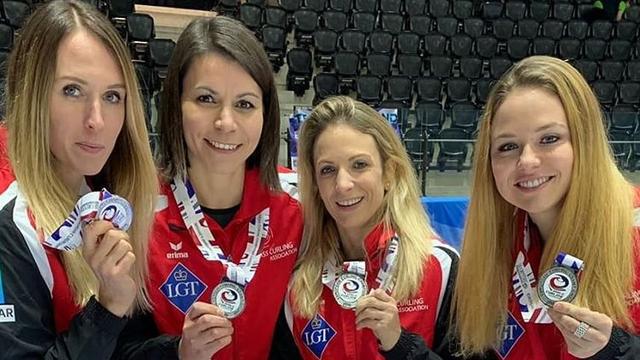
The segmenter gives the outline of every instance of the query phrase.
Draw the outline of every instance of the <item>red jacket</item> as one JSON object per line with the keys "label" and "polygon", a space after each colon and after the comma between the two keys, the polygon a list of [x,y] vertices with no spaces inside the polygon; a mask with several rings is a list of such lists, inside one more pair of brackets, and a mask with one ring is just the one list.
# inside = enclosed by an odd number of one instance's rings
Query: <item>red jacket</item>
{"label": "red jacket", "polygon": [[0,127],[0,193],[4,192],[7,188],[15,179],[15,177],[13,173],[8,155],[8,134],[6,126],[5,127],[3,123]]}
{"label": "red jacket", "polygon": [[[302,232],[302,216],[299,203],[285,193],[273,193],[261,185],[258,170],[246,170],[243,195],[240,208],[230,223],[223,229],[212,219],[205,214],[205,218],[218,244],[227,256],[237,264],[244,251],[248,240],[248,228],[250,220],[265,208],[270,207],[269,237],[262,246],[261,259],[254,277],[245,290],[247,302],[243,313],[232,320],[234,331],[232,343],[214,355],[214,359],[267,359],[276,322],[286,291],[287,285],[295,263]],[[166,207],[157,212],[151,241],[149,247],[149,259],[150,275],[148,287],[154,308],[154,317],[160,331],[172,335],[181,335],[184,315],[195,301],[210,302],[212,290],[219,284],[225,273],[221,264],[205,260],[185,227],[169,184],[164,184],[161,189]]]}
{"label": "red jacket", "polygon": [[[302,318],[291,313],[293,293],[289,295],[286,309],[287,319],[297,346],[303,359],[329,359],[334,360],[385,359],[380,353],[377,339],[370,329],[356,330],[355,311],[344,309],[338,305],[333,296],[332,290],[323,284],[320,309],[313,319]],[[452,263],[457,264],[458,256],[455,250],[434,240],[433,253],[426,262],[421,288],[416,296],[398,304],[401,325],[405,330],[420,335],[428,347],[434,345],[434,338],[440,336],[435,330],[448,321],[448,316],[439,316],[441,308],[449,300],[452,282],[449,278]],[[380,268],[390,236],[384,233],[379,225],[365,238],[366,266],[366,278],[369,288],[374,288],[376,276]]]}
{"label": "red jacket", "polygon": [[[503,345],[501,350],[496,352],[498,358],[506,360],[516,360],[520,359],[543,360],[549,359],[568,360],[576,359],[567,352],[566,345],[561,333],[553,323],[546,319],[543,323],[525,322],[522,317],[517,300],[511,291],[509,299],[509,311],[506,328],[503,333]],[[636,276],[634,291],[630,294],[628,299],[629,309],[637,332],[640,328],[640,277]],[[531,245],[527,254],[533,269],[538,269],[542,250],[539,235],[536,227],[532,226],[530,232]],[[635,237],[636,253],[640,252],[640,213],[640,188],[636,190],[635,209],[636,218]],[[521,222],[524,215],[524,211],[519,211],[517,221]],[[640,261],[636,260],[636,274],[640,274]],[[635,257],[640,260],[640,253]],[[540,274],[535,273],[537,280]]]}

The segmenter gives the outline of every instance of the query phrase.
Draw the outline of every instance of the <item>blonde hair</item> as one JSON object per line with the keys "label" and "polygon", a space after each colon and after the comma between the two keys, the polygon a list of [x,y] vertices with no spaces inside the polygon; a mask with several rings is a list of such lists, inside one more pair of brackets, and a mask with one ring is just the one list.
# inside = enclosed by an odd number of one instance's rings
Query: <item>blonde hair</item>
{"label": "blonde hair", "polygon": [[420,201],[420,192],[415,173],[405,150],[399,138],[383,117],[367,105],[344,96],[338,96],[327,99],[318,105],[306,119],[301,130],[298,150],[299,156],[298,164],[300,193],[305,222],[301,252],[293,277],[293,293],[295,300],[294,310],[303,317],[312,318],[317,311],[322,290],[321,273],[325,262],[330,258],[343,259],[339,246],[339,239],[336,224],[327,211],[320,197],[315,177],[313,151],[317,139],[327,128],[341,124],[347,125],[364,134],[371,135],[375,140],[382,159],[385,182],[391,184],[384,196],[382,205],[374,217],[375,223],[383,222],[385,228],[395,230],[400,239],[400,243],[395,274],[394,297],[399,301],[406,299],[418,291],[422,280],[424,264],[431,252],[430,240],[434,235]]}
{"label": "blonde hair", "polygon": [[[58,227],[71,212],[77,199],[75,191],[66,187],[54,169],[54,158],[50,150],[50,126],[49,101],[56,68],[56,54],[62,40],[74,31],[85,31],[96,37],[111,53],[122,72],[126,90],[126,119],[113,150],[102,171],[92,179],[93,185],[105,186],[112,192],[125,198],[132,203],[134,211],[133,223],[128,233],[136,256],[136,263],[132,274],[139,287],[136,303],[136,308],[147,308],[149,304],[146,294],[145,281],[147,270],[146,258],[148,237],[153,217],[154,201],[158,189],[156,173],[149,145],[141,99],[138,88],[136,75],[127,49],[116,31],[104,16],[80,1],[54,1],[39,6],[27,21],[8,60],[7,95],[7,122],[9,134],[9,156],[16,178],[34,216],[37,226],[49,234]],[[62,258],[77,304],[84,305],[98,290],[98,281],[79,250],[62,253]]]}
{"label": "blonde hair", "polygon": [[514,247],[514,207],[499,195],[493,178],[490,155],[492,122],[497,110],[514,89],[526,87],[543,89],[557,96],[562,102],[567,119],[574,155],[571,182],[551,238],[546,240],[540,266],[541,270],[548,268],[559,251],[567,252],[584,260],[585,266],[577,298],[574,303],[608,315],[617,323],[632,327],[624,297],[631,288],[634,275],[633,267],[632,228],[633,189],[616,167],[608,142],[599,104],[590,87],[576,69],[562,60],[544,56],[535,56],[523,60],[512,67],[493,88],[489,97],[475,149],[474,174],[471,199],[468,211],[461,258],[454,297],[454,321],[460,337],[462,354],[479,353],[499,345],[501,340],[498,332],[505,323],[513,266],[512,252]]}

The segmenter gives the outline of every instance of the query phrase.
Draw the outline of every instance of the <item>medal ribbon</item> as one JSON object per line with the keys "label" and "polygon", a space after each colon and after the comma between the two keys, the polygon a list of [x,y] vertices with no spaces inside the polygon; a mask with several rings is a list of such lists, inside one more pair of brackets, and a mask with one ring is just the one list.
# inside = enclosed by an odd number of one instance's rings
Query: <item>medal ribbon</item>
{"label": "medal ribbon", "polygon": [[[112,194],[104,188],[100,191],[89,192],[85,194],[78,200],[71,213],[59,227],[55,230],[44,241],[44,245],[58,250],[69,251],[79,248],[82,243],[84,226],[96,219],[109,221],[117,228],[124,231],[128,230],[132,222],[133,216],[133,211],[131,206],[127,200],[117,195]],[[81,188],[84,192],[85,187]]]}
{"label": "medal ribbon", "polygon": [[[341,267],[336,264],[337,260],[329,258],[325,263],[322,273],[322,280],[323,284],[331,288],[339,275],[343,272],[351,272],[363,277],[366,277],[366,267],[364,261],[352,261],[344,262]],[[389,293],[392,289],[394,284],[391,278],[391,274],[395,265],[395,261],[398,253],[399,243],[397,235],[394,235],[391,239],[385,253],[385,256],[381,267],[376,277],[376,288],[382,288]]]}
{"label": "medal ribbon", "polygon": [[[520,310],[522,317],[525,322],[544,323],[550,323],[551,320],[547,313],[545,308],[539,299],[537,293],[537,289],[538,283],[530,261],[527,255],[531,246],[531,242],[529,224],[529,217],[525,214],[523,217],[524,222],[522,235],[523,241],[517,244],[517,254],[512,277],[513,290],[519,305]],[[556,257],[554,262],[556,266],[561,266],[569,268],[579,276],[584,265],[582,260],[566,253],[560,252]]]}
{"label": "medal ribbon", "polygon": [[225,268],[226,276],[229,280],[244,287],[253,279],[261,258],[260,248],[269,233],[269,207],[263,210],[250,221],[248,229],[249,240],[240,261],[236,264],[229,260],[220,247],[216,244],[214,236],[209,228],[192,186],[188,179],[184,180],[176,175],[171,185],[172,191],[184,222],[198,248],[206,260],[221,263]]}
{"label": "medal ribbon", "polygon": [[584,267],[584,262],[581,260],[571,255],[561,252],[555,257],[555,265],[562,266],[568,268],[575,272],[578,277],[581,273]]}

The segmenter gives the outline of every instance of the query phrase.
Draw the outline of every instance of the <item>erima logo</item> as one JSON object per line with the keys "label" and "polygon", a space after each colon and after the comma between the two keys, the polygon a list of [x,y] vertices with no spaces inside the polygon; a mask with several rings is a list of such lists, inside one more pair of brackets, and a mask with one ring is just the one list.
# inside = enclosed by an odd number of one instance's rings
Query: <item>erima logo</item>
{"label": "erima logo", "polygon": [[170,249],[173,251],[166,254],[167,259],[184,259],[189,258],[189,256],[188,252],[180,252],[181,249],[182,251],[182,247],[183,245],[181,240],[180,242],[176,243],[169,242]]}
{"label": "erima logo", "polygon": [[1,304],[0,307],[0,323],[16,322],[15,321],[15,312],[14,305],[10,304]]}

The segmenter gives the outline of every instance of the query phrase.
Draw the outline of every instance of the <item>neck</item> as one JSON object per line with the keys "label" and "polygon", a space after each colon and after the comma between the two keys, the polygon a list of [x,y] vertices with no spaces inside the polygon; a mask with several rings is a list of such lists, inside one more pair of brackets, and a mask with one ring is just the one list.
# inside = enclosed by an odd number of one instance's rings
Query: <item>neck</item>
{"label": "neck", "polygon": [[234,171],[227,173],[218,173],[210,170],[198,163],[192,163],[187,172],[195,191],[200,205],[207,208],[216,209],[223,209],[230,208],[241,203],[243,193],[245,168],[244,166],[240,166]]}
{"label": "neck", "polygon": [[84,176],[76,172],[70,171],[65,170],[58,167],[56,171],[63,183],[73,194],[79,194],[82,184],[84,180]]}
{"label": "neck", "polygon": [[365,258],[364,241],[366,236],[370,230],[369,228],[359,228],[355,229],[338,229],[339,234],[342,248],[344,255],[347,260],[364,260]]}
{"label": "neck", "polygon": [[548,211],[544,213],[534,214],[528,213],[533,222],[537,226],[541,236],[543,243],[545,243],[551,238],[553,230],[556,224],[557,220],[558,213],[555,211]]}

